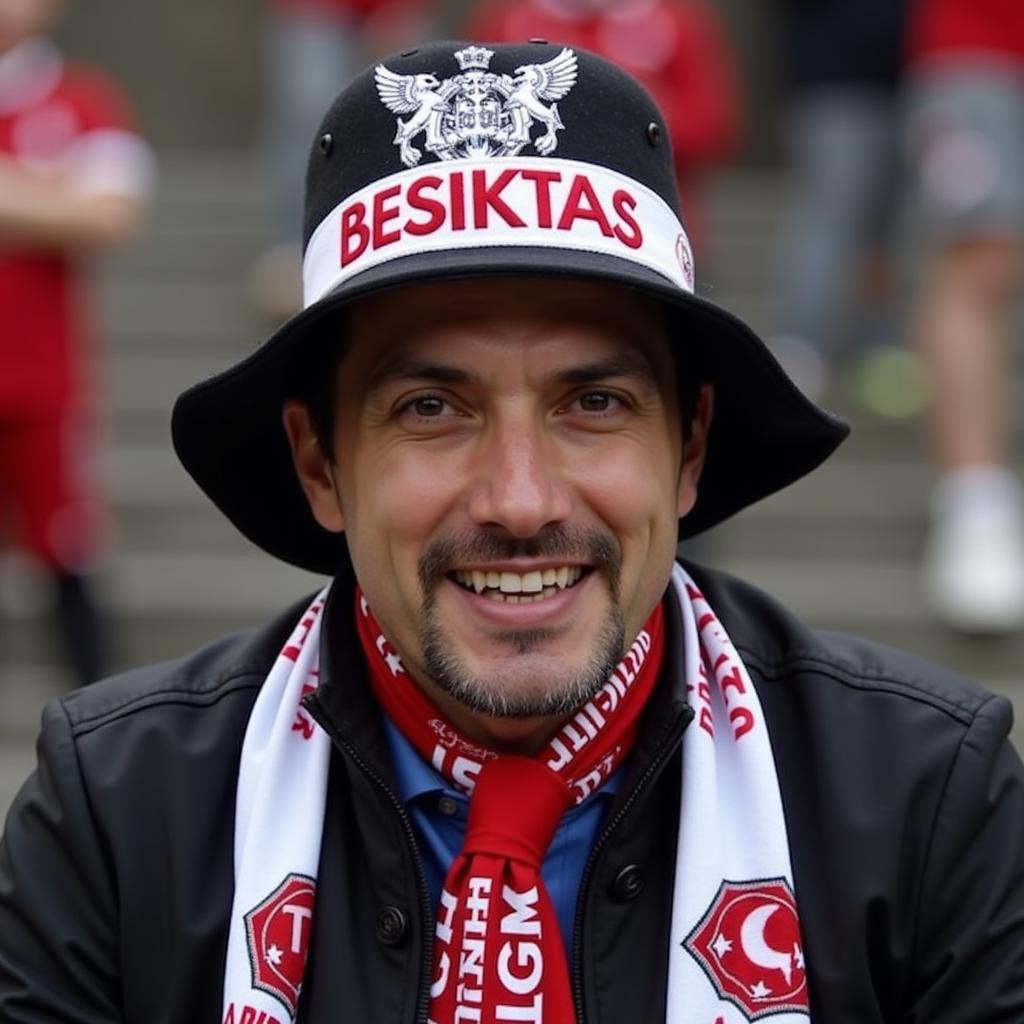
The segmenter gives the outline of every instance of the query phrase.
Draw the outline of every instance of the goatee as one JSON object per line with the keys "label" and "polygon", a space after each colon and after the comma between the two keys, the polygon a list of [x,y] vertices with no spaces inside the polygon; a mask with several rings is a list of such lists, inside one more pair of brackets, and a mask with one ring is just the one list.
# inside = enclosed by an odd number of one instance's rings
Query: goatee
{"label": "goatee", "polygon": [[[625,651],[625,629],[618,599],[621,568],[621,551],[613,535],[598,530],[554,527],[526,540],[484,531],[438,538],[428,546],[419,562],[419,578],[424,596],[420,640],[426,672],[432,681],[454,699],[475,713],[505,719],[568,716],[592,698],[605,684]],[[552,662],[533,683],[525,683],[517,677],[515,666],[493,678],[481,678],[468,667],[437,618],[436,597],[445,576],[460,566],[510,560],[517,558],[546,558],[558,562],[587,565],[590,572],[599,574],[609,593],[609,607],[585,664],[567,668]],[[536,627],[497,634],[494,639],[509,646],[513,658],[534,655],[543,663],[543,649],[559,635],[559,630]]]}

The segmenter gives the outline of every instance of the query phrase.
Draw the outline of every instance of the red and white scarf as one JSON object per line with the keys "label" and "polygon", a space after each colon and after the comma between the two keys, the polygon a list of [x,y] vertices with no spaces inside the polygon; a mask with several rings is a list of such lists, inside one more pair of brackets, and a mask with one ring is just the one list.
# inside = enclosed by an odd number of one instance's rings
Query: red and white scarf
{"label": "red and white scarf", "polygon": [[[598,788],[627,755],[659,667],[663,626],[660,605],[601,692],[570,720],[536,759],[496,753],[471,742],[446,722],[410,678],[362,600],[356,615],[375,693],[390,717],[422,755],[471,798],[466,840],[448,875],[437,914],[430,1020],[435,1024],[463,1021],[576,1024],[567,959],[553,907],[540,878],[540,864],[564,811]],[[772,1024],[805,1024],[808,1015],[806,979],[783,811],[768,734],[754,687],[726,633],[689,576],[676,565],[671,582],[682,611],[686,684],[695,718],[684,739],[682,801],[673,899],[666,1022],[670,1024],[738,1024],[761,1018]],[[283,1024],[295,1018],[311,932],[331,741],[300,706],[301,696],[316,688],[320,625],[326,590],[314,601],[272,669],[254,705],[242,749],[236,810],[234,894],[225,971],[224,1024]]]}
{"label": "red and white scarf", "polygon": [[389,655],[389,645],[363,598],[358,601],[357,621],[373,689],[385,712],[413,745],[446,779],[472,797],[463,848],[448,872],[437,913],[430,1022],[438,1024],[460,1021],[497,1024],[501,1021],[544,1021],[548,1024],[573,1024],[575,1018],[567,960],[554,906],[541,878],[541,863],[564,813],[599,788],[624,760],[635,739],[639,718],[656,683],[663,651],[663,612],[660,603],[600,692],[569,720],[536,758],[500,753],[477,746],[441,717],[432,703]]}

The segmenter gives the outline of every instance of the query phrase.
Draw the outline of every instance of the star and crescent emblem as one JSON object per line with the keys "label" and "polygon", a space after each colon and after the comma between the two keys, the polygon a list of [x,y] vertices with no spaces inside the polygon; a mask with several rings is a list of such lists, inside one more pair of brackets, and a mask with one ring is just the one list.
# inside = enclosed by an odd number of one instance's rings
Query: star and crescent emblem
{"label": "star and crescent emblem", "polygon": [[707,912],[683,944],[703,970],[721,999],[731,1002],[750,1022],[785,1013],[808,1013],[805,959],[795,899],[788,882],[783,877],[752,882],[723,882]]}
{"label": "star and crescent emblem", "polygon": [[[558,146],[557,132],[564,129],[557,104],[575,86],[579,65],[574,51],[565,47],[548,62],[522,65],[512,75],[495,73],[488,69],[494,52],[480,46],[470,46],[454,53],[461,72],[443,80],[430,72],[403,76],[380,64],[374,69],[378,96],[386,108],[398,116],[395,141],[403,165],[412,168],[422,160],[425,150],[439,160],[516,156],[529,144],[544,157],[553,153]],[[422,149],[412,144],[423,134]],[[535,126],[540,124],[542,131],[534,135]]]}

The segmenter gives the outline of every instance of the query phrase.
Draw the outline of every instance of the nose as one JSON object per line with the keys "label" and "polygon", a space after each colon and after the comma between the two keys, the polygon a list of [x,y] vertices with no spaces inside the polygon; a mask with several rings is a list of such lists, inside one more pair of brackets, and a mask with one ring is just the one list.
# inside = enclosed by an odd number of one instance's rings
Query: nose
{"label": "nose", "polygon": [[570,490],[554,442],[545,433],[543,427],[523,417],[492,425],[478,449],[475,482],[469,497],[469,515],[480,526],[500,526],[514,536],[524,538],[534,536],[545,527],[566,520],[571,510]]}

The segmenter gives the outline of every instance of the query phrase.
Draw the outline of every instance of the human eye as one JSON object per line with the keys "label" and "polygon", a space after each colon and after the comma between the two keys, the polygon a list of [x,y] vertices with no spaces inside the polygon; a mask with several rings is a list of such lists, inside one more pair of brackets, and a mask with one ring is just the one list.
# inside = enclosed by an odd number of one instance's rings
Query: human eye
{"label": "human eye", "polygon": [[615,395],[602,391],[591,391],[579,396],[577,401],[581,410],[585,412],[596,413],[604,413],[614,411],[622,406],[622,400]]}
{"label": "human eye", "polygon": [[397,405],[396,416],[399,421],[413,428],[431,428],[450,423],[459,418],[459,411],[452,401],[442,395],[432,392],[413,395],[403,400]]}
{"label": "human eye", "polygon": [[571,397],[564,407],[563,412],[581,414],[591,417],[608,417],[617,415],[627,410],[628,402],[623,396],[611,390],[591,388],[580,392]]}
{"label": "human eye", "polygon": [[444,399],[433,395],[416,397],[406,404],[405,409],[420,417],[427,418],[436,418],[444,414],[449,405]]}

